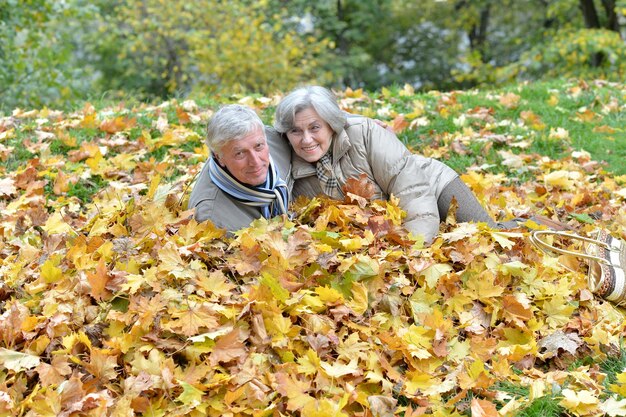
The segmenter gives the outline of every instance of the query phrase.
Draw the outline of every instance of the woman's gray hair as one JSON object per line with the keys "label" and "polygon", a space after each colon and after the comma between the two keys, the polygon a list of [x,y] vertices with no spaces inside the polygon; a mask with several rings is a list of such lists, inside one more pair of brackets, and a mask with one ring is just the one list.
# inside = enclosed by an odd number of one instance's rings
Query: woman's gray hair
{"label": "woman's gray hair", "polygon": [[320,86],[308,86],[295,89],[281,100],[276,109],[274,127],[280,133],[286,133],[294,127],[294,123],[295,115],[299,112],[306,109],[314,109],[325,122],[329,124],[332,129],[335,133],[339,133],[343,131],[346,120],[346,115],[340,108],[337,103],[337,98],[330,90]]}
{"label": "woman's gray hair", "polygon": [[232,140],[239,140],[260,128],[264,134],[264,125],[262,121],[255,111],[245,106],[235,104],[231,104],[221,107],[213,116],[207,126],[206,145],[215,153],[220,153],[223,146],[228,142]]}

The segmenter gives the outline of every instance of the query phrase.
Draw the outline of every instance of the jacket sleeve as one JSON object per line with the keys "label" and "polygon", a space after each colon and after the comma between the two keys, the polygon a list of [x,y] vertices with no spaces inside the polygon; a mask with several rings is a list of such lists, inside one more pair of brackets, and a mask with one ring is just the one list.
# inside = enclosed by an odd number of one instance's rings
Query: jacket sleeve
{"label": "jacket sleeve", "polygon": [[393,194],[398,198],[400,206],[407,214],[404,225],[411,233],[424,235],[425,242],[430,243],[439,231],[439,219],[436,192],[430,184],[427,167],[427,159],[418,157],[410,152],[402,142],[392,133],[375,124],[371,119],[367,119],[366,130],[369,138],[365,142],[367,149],[367,156],[376,182],[383,191],[389,195]]}

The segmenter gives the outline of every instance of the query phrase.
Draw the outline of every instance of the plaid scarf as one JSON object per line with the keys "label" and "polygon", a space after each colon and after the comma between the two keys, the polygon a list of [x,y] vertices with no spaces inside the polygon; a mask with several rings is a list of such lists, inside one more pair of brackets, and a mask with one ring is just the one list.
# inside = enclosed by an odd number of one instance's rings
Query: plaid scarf
{"label": "plaid scarf", "polygon": [[259,207],[264,218],[268,218],[282,214],[287,214],[289,199],[287,184],[281,178],[278,171],[275,166],[271,157],[270,158],[268,173],[265,183],[259,186],[251,187],[240,182],[230,174],[228,170],[221,167],[212,156],[209,160],[209,174],[211,179],[220,189],[233,198],[245,205]]}
{"label": "plaid scarf", "polygon": [[334,174],[332,166],[332,153],[329,151],[322,156],[318,161],[316,165],[316,174],[321,184],[323,190],[325,194],[335,199],[343,199],[343,194],[340,189],[338,182]]}

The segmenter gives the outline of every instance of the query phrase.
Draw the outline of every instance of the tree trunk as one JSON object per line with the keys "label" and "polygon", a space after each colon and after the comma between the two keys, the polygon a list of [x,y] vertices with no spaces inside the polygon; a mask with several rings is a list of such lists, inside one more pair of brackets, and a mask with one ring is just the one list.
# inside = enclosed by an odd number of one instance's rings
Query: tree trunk
{"label": "tree trunk", "polygon": [[598,29],[601,27],[597,12],[594,4],[593,0],[579,0],[579,4],[581,9],[586,27],[592,29]]}
{"label": "tree trunk", "polygon": [[472,50],[477,50],[481,54],[482,62],[488,62],[490,58],[487,53],[486,45],[490,14],[490,5],[486,5],[480,12],[480,19],[478,24],[472,27],[469,33],[470,46]]}
{"label": "tree trunk", "polygon": [[[546,12],[544,12],[543,28],[548,29],[552,28],[556,22],[556,19],[553,17],[547,17]],[[539,2],[541,6],[544,10],[547,10],[548,4],[548,0],[539,0]]]}
{"label": "tree trunk", "polygon": [[[601,27],[598,15],[593,0],[581,0],[579,2],[583,15],[586,27],[590,29],[600,29]],[[601,52],[596,52],[591,58],[591,65],[594,67],[599,67],[602,63],[605,58],[604,54]]]}
{"label": "tree trunk", "polygon": [[[342,28],[337,32],[336,39],[336,44],[340,52],[341,56],[346,57],[349,55],[349,47],[348,42],[345,36],[345,32],[347,29],[347,24],[346,27]],[[345,22],[345,17],[343,5],[341,0],[337,0],[337,18],[339,22]],[[351,72],[345,75],[342,81],[344,85],[352,85],[352,76]]]}
{"label": "tree trunk", "polygon": [[615,0],[602,0],[602,4],[604,8],[607,19],[606,28],[613,31],[617,32],[621,38],[621,33],[617,14],[615,8],[616,7]]}

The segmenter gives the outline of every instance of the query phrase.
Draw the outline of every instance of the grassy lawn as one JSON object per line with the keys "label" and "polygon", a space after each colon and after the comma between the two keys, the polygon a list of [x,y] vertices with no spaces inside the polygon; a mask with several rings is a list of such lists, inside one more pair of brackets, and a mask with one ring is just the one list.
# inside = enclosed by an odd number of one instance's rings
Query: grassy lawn
{"label": "grassy lawn", "polygon": [[[259,220],[230,237],[207,222],[196,224],[184,206],[193,180],[209,154],[203,142],[205,124],[219,104],[239,102],[255,107],[270,125],[277,97],[229,96],[151,103],[93,102],[70,111],[24,109],[0,118],[0,362],[0,415],[145,415],[350,416],[354,415],[517,416],[626,415],[626,363],[624,310],[593,295],[586,284],[586,264],[573,258],[556,259],[539,251],[529,242],[527,229],[493,230],[483,224],[442,223],[438,239],[428,248],[400,228],[401,211],[394,201],[359,204],[318,199],[294,201],[298,219]],[[407,87],[391,87],[378,92],[338,91],[343,109],[386,121],[413,151],[443,160],[456,169],[491,214],[499,220],[537,213],[568,223],[578,234],[591,235],[598,226],[626,238],[626,122],[626,85],[598,81],[557,80],[492,90],[416,93]],[[580,250],[574,243],[562,242],[570,249]]]}

